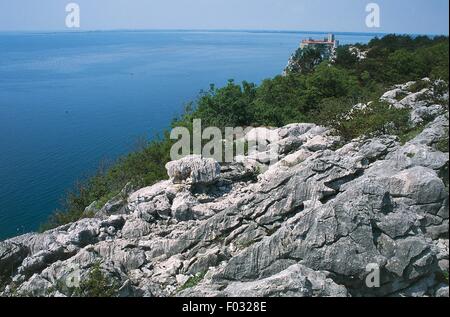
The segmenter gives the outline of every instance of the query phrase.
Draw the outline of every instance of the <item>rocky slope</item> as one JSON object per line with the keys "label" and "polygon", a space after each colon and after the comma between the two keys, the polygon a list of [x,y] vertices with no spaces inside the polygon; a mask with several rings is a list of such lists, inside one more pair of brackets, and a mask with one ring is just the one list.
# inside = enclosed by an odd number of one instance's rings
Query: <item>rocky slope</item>
{"label": "rocky slope", "polygon": [[[386,135],[344,143],[327,129],[313,124],[295,124],[269,131],[266,135],[276,135],[279,162],[271,166],[265,165],[264,155],[256,157],[241,157],[237,163],[220,165],[213,160],[193,156],[167,164],[169,180],[133,192],[128,187],[97,212],[96,218],[84,219],[41,234],[33,233],[0,242],[0,274],[3,285],[0,296],[72,296],[81,283],[89,278],[93,267],[97,265],[105,277],[116,285],[119,296],[448,296],[448,282],[442,272],[448,270],[448,168],[449,154],[441,152],[436,145],[448,135],[448,109],[418,97],[432,93],[428,89],[414,94],[406,92],[409,83],[386,93],[382,98],[397,107],[409,107],[413,122],[429,122],[421,133],[403,146],[395,136]],[[380,286],[371,288],[366,285],[367,268],[377,264],[380,270]],[[268,138],[268,150],[275,145]],[[402,94],[407,95],[399,102],[397,97]]]}

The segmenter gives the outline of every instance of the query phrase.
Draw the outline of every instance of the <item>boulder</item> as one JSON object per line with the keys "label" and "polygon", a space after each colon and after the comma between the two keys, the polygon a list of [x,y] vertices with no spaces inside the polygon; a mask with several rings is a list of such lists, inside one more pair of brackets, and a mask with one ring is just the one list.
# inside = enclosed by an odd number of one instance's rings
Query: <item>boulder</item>
{"label": "boulder", "polygon": [[295,124],[290,124],[283,127],[278,130],[279,137],[283,139],[288,138],[298,138],[303,135],[316,126],[315,124],[307,123],[293,123]]}
{"label": "boulder", "polygon": [[15,271],[26,257],[28,253],[27,248],[22,245],[11,242],[5,241],[7,242],[0,242],[0,280],[7,277],[10,277]]}
{"label": "boulder", "polygon": [[163,181],[152,186],[141,189],[131,194],[128,199],[127,210],[132,213],[137,217],[149,222],[153,222],[159,219],[169,219],[171,214],[171,202],[176,194],[176,190],[170,181]]}
{"label": "boulder", "polygon": [[196,218],[194,213],[192,212],[192,208],[199,203],[196,198],[192,196],[192,195],[189,191],[185,191],[177,194],[177,195],[174,199],[171,209],[172,213],[172,217],[178,221],[184,221],[193,220]]}
{"label": "boulder", "polygon": [[430,120],[436,117],[445,111],[444,107],[440,105],[432,105],[428,106],[420,106],[414,109],[411,113],[411,120],[414,124],[418,125]]}
{"label": "boulder", "polygon": [[328,139],[323,136],[319,135],[318,135],[316,136],[315,136],[304,144],[304,147],[310,151],[313,152],[321,151],[327,149],[330,145],[330,143]]}
{"label": "boulder", "polygon": [[300,264],[295,264],[277,274],[260,280],[249,282],[234,282],[229,284],[223,292],[225,296],[234,297],[313,297],[344,297],[348,296],[346,288],[335,283],[332,279],[328,278],[326,273],[312,270]]}
{"label": "boulder", "polygon": [[449,286],[444,286],[442,287],[436,291],[436,297],[449,297]]}
{"label": "boulder", "polygon": [[203,158],[197,155],[191,155],[177,161],[172,161],[166,164],[166,168],[169,176],[173,183],[177,184],[185,182],[194,185],[205,185],[213,183],[218,180],[220,173],[220,166],[218,162],[210,158]]}
{"label": "boulder", "polygon": [[151,231],[152,227],[151,226],[148,222],[143,220],[139,218],[134,218],[129,220],[125,223],[125,224],[122,230],[122,237],[128,239],[130,239],[142,237],[148,235]]}
{"label": "boulder", "polygon": [[442,180],[437,176],[436,172],[427,168],[419,166],[411,168],[390,177],[388,184],[389,191],[392,196],[399,197],[406,197],[414,200],[415,203],[421,205],[434,203],[443,201],[447,194],[445,191],[445,186]]}
{"label": "boulder", "polygon": [[257,127],[259,128],[254,128],[245,134],[245,140],[249,142],[265,143],[270,144],[268,143],[273,143],[279,141],[280,137],[279,138],[278,130],[261,127]]}
{"label": "boulder", "polygon": [[384,93],[380,99],[380,100],[385,101],[391,103],[396,103],[397,101],[396,99],[400,94],[405,92],[404,90],[400,88],[396,88],[396,89],[391,90]]}

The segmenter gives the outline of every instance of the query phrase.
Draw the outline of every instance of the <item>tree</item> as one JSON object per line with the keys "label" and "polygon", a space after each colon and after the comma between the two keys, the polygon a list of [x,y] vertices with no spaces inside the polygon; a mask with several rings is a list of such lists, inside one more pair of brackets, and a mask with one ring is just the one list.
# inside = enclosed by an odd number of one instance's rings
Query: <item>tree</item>
{"label": "tree", "polygon": [[416,54],[410,52],[404,49],[400,49],[389,55],[387,63],[387,72],[393,81],[400,83],[404,81],[420,79],[426,75],[425,66],[419,59]]}
{"label": "tree", "polygon": [[336,55],[335,64],[342,67],[347,68],[352,68],[357,64],[359,60],[357,55],[355,53],[351,52],[348,46],[341,46],[343,47],[339,47],[336,51]]}
{"label": "tree", "polygon": [[255,85],[251,83],[245,82],[241,85],[236,84],[231,79],[225,87],[218,89],[213,87],[199,98],[195,115],[196,118],[202,119],[204,126],[213,126],[221,128],[227,127],[244,126],[248,125],[253,121],[253,116],[249,108],[249,104],[251,104],[255,96]]}
{"label": "tree", "polygon": [[317,65],[323,61],[324,51],[320,48],[315,48],[308,47],[304,48],[299,48],[293,56],[291,60],[290,66],[288,68],[288,72],[294,73],[298,73],[307,74],[312,72]]}

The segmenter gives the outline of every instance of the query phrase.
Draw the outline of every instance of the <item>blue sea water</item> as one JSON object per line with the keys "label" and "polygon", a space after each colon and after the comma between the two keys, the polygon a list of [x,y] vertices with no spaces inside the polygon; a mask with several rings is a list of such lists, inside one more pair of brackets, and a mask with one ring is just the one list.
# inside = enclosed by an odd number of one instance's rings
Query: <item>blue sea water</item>
{"label": "blue sea water", "polygon": [[[137,139],[144,136],[150,138],[167,127],[174,116],[181,113],[185,103],[194,100],[201,89],[208,89],[209,84],[223,85],[230,79],[257,82],[280,73],[285,66],[290,55],[298,46],[300,40],[311,36],[321,38],[326,35],[321,33],[273,32],[130,31],[112,31],[108,32],[29,33],[0,33],[0,239],[35,230],[59,204],[64,194],[76,181],[93,173],[102,160],[113,160],[133,150]],[[374,36],[369,34],[336,34],[342,44],[368,41]]]}

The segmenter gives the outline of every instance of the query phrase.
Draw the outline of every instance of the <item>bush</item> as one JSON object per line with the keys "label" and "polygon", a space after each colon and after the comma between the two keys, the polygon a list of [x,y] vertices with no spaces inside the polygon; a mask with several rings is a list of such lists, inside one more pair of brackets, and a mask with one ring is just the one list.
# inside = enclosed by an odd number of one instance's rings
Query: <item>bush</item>
{"label": "bush", "polygon": [[290,67],[285,70],[289,73],[298,73],[307,74],[313,72],[315,67],[320,64],[323,60],[324,53],[325,53],[324,49],[316,48],[306,48],[302,49],[300,48],[294,53]]}
{"label": "bush", "polygon": [[305,80],[303,76],[296,74],[291,74],[286,76],[276,76],[275,78],[266,80],[258,87],[255,100],[251,106],[254,114],[254,121],[249,125],[262,126],[279,126],[297,121],[301,121],[305,120],[305,104],[304,91],[307,89]]}
{"label": "bush", "polygon": [[449,151],[449,142],[448,129],[446,129],[447,135],[447,136],[442,138],[435,144],[435,148],[439,151],[443,152],[444,153],[448,153]]}
{"label": "bush", "polygon": [[400,143],[403,145],[409,141],[413,139],[417,136],[423,131],[424,127],[423,125],[419,125],[419,126],[409,129],[406,129],[399,135]]}
{"label": "bush", "polygon": [[251,83],[243,82],[242,86],[234,83],[231,79],[226,86],[220,89],[215,88],[215,86],[211,85],[210,90],[202,93],[197,103],[197,107],[195,113],[195,117],[202,119],[202,124],[205,126],[211,126],[223,128],[225,127],[244,126],[249,125],[253,119],[253,115],[249,106],[255,97],[256,92],[255,85]]}
{"label": "bush", "polygon": [[100,262],[96,262],[90,270],[86,279],[81,281],[80,286],[73,291],[73,296],[78,297],[115,297],[118,295],[119,287],[118,283],[114,280],[110,280],[101,270],[101,266]]}
{"label": "bush", "polygon": [[349,50],[350,46],[340,46],[336,51],[336,55],[335,64],[342,67],[350,69],[354,67],[358,62],[359,61],[358,56],[354,53]]}
{"label": "bush", "polygon": [[207,272],[205,271],[203,272],[198,273],[195,275],[190,277],[179,289],[179,291],[194,287],[200,283],[203,279]]}
{"label": "bush", "polygon": [[321,105],[317,117],[319,123],[332,128],[347,141],[363,136],[372,136],[382,134],[390,134],[401,135],[410,130],[409,121],[409,111],[405,109],[396,109],[391,107],[387,104],[380,102],[375,102],[366,107],[357,108],[353,108],[354,102],[344,99],[333,99],[326,99]]}
{"label": "bush", "polygon": [[423,80],[418,80],[420,81],[416,81],[413,85],[410,86],[408,90],[412,93],[415,93],[420,91],[426,88],[430,88],[431,84],[429,81]]}
{"label": "bush", "polygon": [[408,51],[404,49],[401,49],[389,55],[387,62],[387,74],[391,79],[393,81],[398,83],[405,82],[409,80],[412,80],[426,76],[426,66],[423,60],[419,58],[417,54]]}

